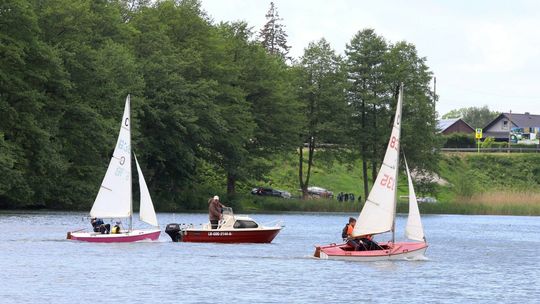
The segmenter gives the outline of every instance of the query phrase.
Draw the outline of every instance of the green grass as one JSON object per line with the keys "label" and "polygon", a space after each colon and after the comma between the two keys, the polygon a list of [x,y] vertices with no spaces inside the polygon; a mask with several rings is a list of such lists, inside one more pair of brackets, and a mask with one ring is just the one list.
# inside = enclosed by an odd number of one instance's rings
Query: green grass
{"label": "green grass", "polygon": [[[335,197],[339,192],[350,193],[354,193],[357,198],[360,193],[363,197],[363,188],[362,169],[360,160],[352,162],[340,162],[336,160],[329,161],[324,159],[319,160],[316,158],[312,169],[309,186],[317,186],[322,187],[334,192]],[[299,184],[298,171],[298,159],[296,154],[292,154],[281,159],[278,159],[273,162],[274,168],[263,180],[254,182],[254,186],[268,186],[277,189],[289,191],[294,196],[301,196]],[[307,171],[307,165],[304,168],[304,175]],[[316,151],[316,157],[320,153]]]}
{"label": "green grass", "polygon": [[[443,154],[439,164],[441,177],[450,183],[446,186],[436,186],[434,195],[440,203],[434,204],[420,204],[421,213],[454,214],[487,214],[510,215],[540,215],[540,154],[474,153]],[[340,191],[363,195],[360,160],[349,162],[327,161],[323,160],[315,161],[310,185],[323,187],[333,191],[336,196]],[[327,201],[306,200],[269,200],[248,203],[244,200],[242,205],[253,210],[284,211],[355,211],[359,206],[341,205],[334,200]],[[283,160],[275,160],[275,166],[266,180],[271,182],[259,181],[254,183],[289,191],[294,195],[299,196],[296,156],[292,155]],[[407,188],[405,175],[401,173],[397,195],[407,195]],[[408,207],[406,203],[398,203],[398,212],[407,212]],[[528,196],[518,196],[522,192],[534,193]]]}
{"label": "green grass", "polygon": [[[486,154],[464,153],[443,154],[439,164],[439,175],[449,183],[447,186],[436,185],[432,194],[421,194],[416,183],[417,196],[435,196],[439,202],[435,204],[420,204],[421,213],[454,214],[479,214],[540,215],[540,154],[531,153],[523,154],[492,153]],[[211,175],[200,176],[205,182],[183,195],[187,197],[182,204],[173,203],[155,205],[159,211],[181,211],[196,210],[205,211],[207,207],[206,199],[216,194],[220,195],[225,203],[239,212],[278,212],[282,211],[305,212],[357,212],[361,209],[359,203],[340,203],[335,200],[301,200],[298,181],[297,154],[291,154],[287,156],[276,157],[271,163],[273,169],[260,180],[255,180],[239,183],[235,197],[227,197],[222,191],[225,187],[223,183],[224,177],[223,172],[213,171]],[[316,151],[315,161],[309,186],[320,186],[333,191],[335,196],[340,192],[354,193],[357,198],[360,194],[364,200],[361,160],[340,160],[325,158],[323,152]],[[291,192],[293,199],[284,199],[254,196],[248,193],[253,186],[267,186]],[[404,173],[400,172],[398,187],[398,196],[408,195],[407,182]],[[398,212],[407,212],[407,203],[398,203]],[[522,193],[533,193],[523,196]],[[160,202],[159,196],[155,201]]]}

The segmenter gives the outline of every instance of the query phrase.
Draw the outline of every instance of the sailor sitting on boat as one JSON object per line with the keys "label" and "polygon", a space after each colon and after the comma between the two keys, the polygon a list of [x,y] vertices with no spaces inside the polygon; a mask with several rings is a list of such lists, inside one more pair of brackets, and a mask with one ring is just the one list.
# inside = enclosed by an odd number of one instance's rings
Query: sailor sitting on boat
{"label": "sailor sitting on boat", "polygon": [[368,235],[359,237],[353,237],[353,232],[356,222],[356,218],[350,217],[348,222],[343,229],[342,233],[342,237],[347,243],[350,246],[356,251],[362,251],[379,249],[380,248],[378,244],[372,240],[372,236]]}
{"label": "sailor sitting on boat", "polygon": [[94,218],[91,219],[91,223],[93,227],[93,231],[95,232],[99,232],[102,234],[108,234],[110,231],[110,224],[104,224],[103,220],[94,217]]}

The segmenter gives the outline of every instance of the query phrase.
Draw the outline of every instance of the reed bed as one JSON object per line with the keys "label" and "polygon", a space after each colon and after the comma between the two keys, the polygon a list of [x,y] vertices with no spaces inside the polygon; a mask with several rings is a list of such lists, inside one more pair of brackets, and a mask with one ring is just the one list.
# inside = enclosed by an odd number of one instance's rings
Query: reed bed
{"label": "reed bed", "polygon": [[[470,197],[458,197],[449,202],[427,203],[423,203],[419,204],[420,210],[422,214],[456,214],[479,215],[515,215],[540,216],[540,192],[520,191],[507,190],[509,191],[499,191],[480,193],[475,194]],[[312,212],[344,212],[356,214],[361,210],[362,204],[355,202],[339,202],[334,199],[318,199],[302,200],[298,198],[287,199],[268,197],[263,197],[248,195],[242,195],[229,200],[225,199],[225,204],[234,208],[235,212]],[[408,202],[400,201],[397,206],[397,213],[408,213]],[[168,211],[192,211],[197,210],[205,213],[207,209],[206,202],[202,202],[197,208],[182,210],[165,210]]]}
{"label": "reed bed", "polygon": [[[475,194],[470,197],[457,197],[453,202],[449,202],[430,204],[420,204],[420,211],[425,214],[460,214],[483,215],[515,215],[540,216],[540,192],[516,191],[495,191]],[[405,202],[398,204],[398,212],[408,212],[408,206]]]}

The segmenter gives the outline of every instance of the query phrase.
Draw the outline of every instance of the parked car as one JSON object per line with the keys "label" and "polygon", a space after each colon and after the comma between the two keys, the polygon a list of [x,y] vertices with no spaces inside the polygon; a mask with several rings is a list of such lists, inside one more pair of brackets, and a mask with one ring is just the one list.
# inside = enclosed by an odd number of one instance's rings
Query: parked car
{"label": "parked car", "polygon": [[291,194],[288,192],[283,190],[279,190],[267,187],[256,187],[251,190],[251,194],[255,195],[266,196],[271,196],[285,198],[291,198]]}
{"label": "parked car", "polygon": [[417,197],[417,202],[420,203],[437,203],[437,200],[435,198],[431,197],[419,197],[418,199]]}
{"label": "parked car", "polygon": [[313,187],[308,187],[308,193],[309,195],[321,197],[326,198],[333,198],[333,192],[321,187],[311,186]]}

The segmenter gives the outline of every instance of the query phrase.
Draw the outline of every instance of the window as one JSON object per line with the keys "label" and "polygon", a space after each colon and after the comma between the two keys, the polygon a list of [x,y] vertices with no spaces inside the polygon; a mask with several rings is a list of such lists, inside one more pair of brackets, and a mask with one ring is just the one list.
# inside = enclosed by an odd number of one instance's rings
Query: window
{"label": "window", "polygon": [[502,122],[504,123],[503,124],[502,129],[504,130],[508,130],[508,121],[506,120]]}
{"label": "window", "polygon": [[237,220],[234,225],[234,228],[241,228],[239,229],[246,228],[257,228],[258,226],[258,224],[253,221],[245,220]]}

